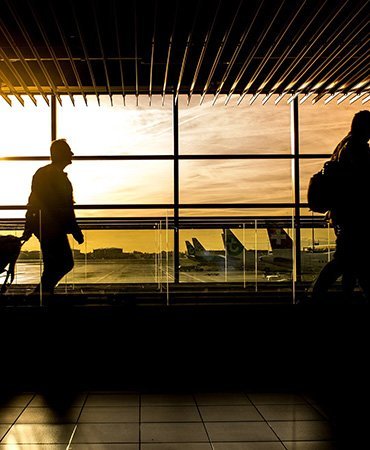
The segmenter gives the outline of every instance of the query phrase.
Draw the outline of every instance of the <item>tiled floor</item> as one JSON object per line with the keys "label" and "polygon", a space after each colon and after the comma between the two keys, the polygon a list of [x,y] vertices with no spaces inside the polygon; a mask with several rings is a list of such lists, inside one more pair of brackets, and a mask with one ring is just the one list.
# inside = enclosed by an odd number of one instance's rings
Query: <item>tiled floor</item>
{"label": "tiled floor", "polygon": [[28,393],[14,396],[0,405],[0,449],[55,450],[67,449],[106,450],[293,450],[335,450],[330,423],[318,405],[308,397],[294,394],[251,394],[240,392],[185,394],[181,395],[110,392],[106,393],[89,392],[77,395],[62,404],[49,401],[38,394]]}

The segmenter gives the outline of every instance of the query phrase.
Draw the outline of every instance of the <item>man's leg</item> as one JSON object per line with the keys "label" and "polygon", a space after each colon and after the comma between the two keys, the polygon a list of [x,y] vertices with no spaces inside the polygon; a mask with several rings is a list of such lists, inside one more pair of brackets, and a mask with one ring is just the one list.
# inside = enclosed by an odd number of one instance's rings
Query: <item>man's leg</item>
{"label": "man's leg", "polygon": [[314,282],[312,287],[312,291],[311,300],[314,302],[324,301],[329,289],[343,273],[343,268],[340,260],[334,258],[325,265]]}
{"label": "man's leg", "polygon": [[41,246],[43,258],[44,268],[41,281],[43,291],[49,293],[53,293],[55,287],[62,278],[73,268],[74,264],[72,252],[66,235],[59,236],[55,236],[41,239]]}

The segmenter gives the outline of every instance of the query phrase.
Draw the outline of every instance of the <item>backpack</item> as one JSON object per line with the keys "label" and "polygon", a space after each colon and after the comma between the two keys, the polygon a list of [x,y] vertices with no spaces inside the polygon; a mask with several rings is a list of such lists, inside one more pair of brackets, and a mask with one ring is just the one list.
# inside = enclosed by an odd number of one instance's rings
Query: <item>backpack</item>
{"label": "backpack", "polygon": [[[22,243],[21,239],[15,236],[9,235],[0,236],[0,274],[7,271],[6,277],[0,289],[0,294],[5,293],[13,281],[14,277],[15,265],[17,260],[20,253]],[[10,277],[10,281],[8,281]]]}
{"label": "backpack", "polygon": [[341,164],[336,160],[328,160],[324,165],[322,169],[311,177],[309,181],[307,193],[308,206],[311,211],[319,213],[325,213],[330,210],[331,210],[337,206],[341,200],[341,193],[344,187],[343,169]]}

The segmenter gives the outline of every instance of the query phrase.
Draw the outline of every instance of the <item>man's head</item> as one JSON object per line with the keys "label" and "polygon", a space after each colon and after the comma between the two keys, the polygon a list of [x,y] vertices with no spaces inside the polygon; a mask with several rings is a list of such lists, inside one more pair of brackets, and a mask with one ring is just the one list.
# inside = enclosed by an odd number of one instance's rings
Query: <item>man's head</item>
{"label": "man's head", "polygon": [[370,139],[370,110],[364,110],[360,111],[354,115],[351,126],[351,135],[362,140],[363,139],[367,141]]}
{"label": "man's head", "polygon": [[68,144],[65,139],[58,139],[53,141],[52,141],[50,149],[51,159],[53,163],[63,167],[63,168],[70,164],[71,164],[72,160],[73,152]]}

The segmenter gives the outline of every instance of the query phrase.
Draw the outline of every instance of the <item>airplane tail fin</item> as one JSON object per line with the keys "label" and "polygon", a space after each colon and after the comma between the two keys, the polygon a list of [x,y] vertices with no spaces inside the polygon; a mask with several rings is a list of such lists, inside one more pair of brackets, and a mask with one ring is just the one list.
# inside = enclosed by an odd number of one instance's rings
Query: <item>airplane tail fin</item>
{"label": "airplane tail fin", "polygon": [[190,242],[186,240],[185,243],[186,243],[187,253],[189,256],[193,256],[195,255],[195,251],[194,247]]}
{"label": "airplane tail fin", "polygon": [[293,242],[291,238],[288,234],[282,227],[278,227],[268,226],[267,229],[268,235],[270,242],[272,250],[291,250],[293,247]]}
{"label": "airplane tail fin", "polygon": [[193,244],[193,245],[195,252],[205,252],[206,250],[202,244],[201,244],[197,238],[192,238]]}
{"label": "airplane tail fin", "polygon": [[224,229],[222,235],[222,237],[227,254],[227,255],[232,256],[237,256],[241,254],[245,248],[243,244],[240,241],[230,229]]}

